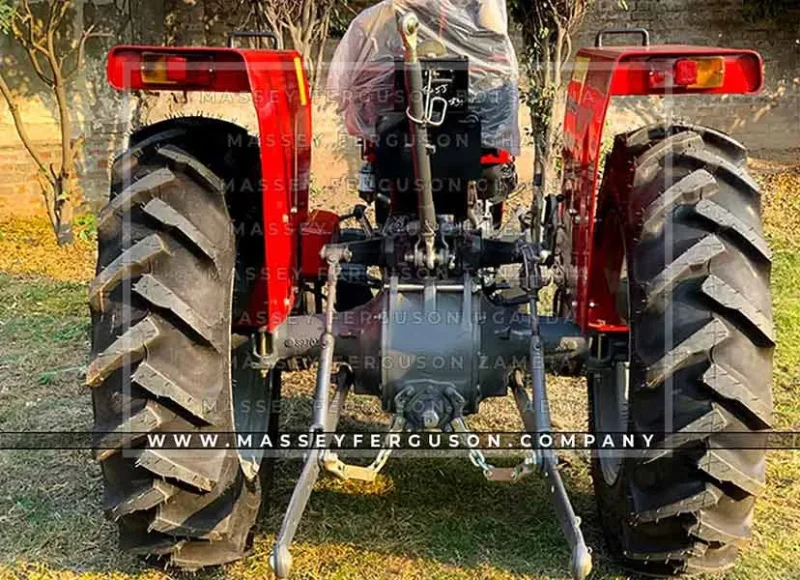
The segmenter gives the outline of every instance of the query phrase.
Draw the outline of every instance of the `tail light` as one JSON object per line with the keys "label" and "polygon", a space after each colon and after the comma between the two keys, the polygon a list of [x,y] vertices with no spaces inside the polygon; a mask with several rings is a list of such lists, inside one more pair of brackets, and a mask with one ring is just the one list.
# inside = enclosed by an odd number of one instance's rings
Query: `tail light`
{"label": "tail light", "polygon": [[141,63],[141,81],[150,85],[159,85],[166,86],[173,85],[202,87],[213,84],[214,72],[214,59],[204,55],[182,55],[151,53],[143,53]]}
{"label": "tail light", "polygon": [[648,79],[650,89],[666,89],[679,87],[689,89],[715,89],[723,86],[725,79],[725,58],[721,56],[713,57],[699,57],[650,61],[651,66]]}

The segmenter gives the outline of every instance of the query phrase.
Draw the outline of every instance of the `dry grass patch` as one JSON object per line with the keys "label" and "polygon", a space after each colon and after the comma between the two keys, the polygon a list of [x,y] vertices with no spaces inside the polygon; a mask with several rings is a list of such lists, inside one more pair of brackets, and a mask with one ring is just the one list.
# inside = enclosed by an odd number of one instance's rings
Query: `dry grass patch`
{"label": "dry grass patch", "polygon": [[[487,483],[466,458],[420,459],[394,457],[375,484],[344,483],[328,478],[319,481],[294,544],[296,578],[305,579],[538,579],[566,577],[569,555],[541,480],[534,477],[514,486]],[[245,580],[270,577],[267,557],[301,466],[298,461],[279,460],[276,467],[275,486],[257,526],[253,555],[233,565],[192,575],[151,569],[135,558],[117,552],[114,526],[102,518],[100,471],[86,451],[0,451],[0,579],[71,580],[129,579],[148,580]],[[28,221],[3,226],[0,242],[0,270],[14,275],[0,274],[0,430],[90,429],[92,405],[81,375],[89,351],[85,285],[93,270],[93,246],[80,243],[73,249],[57,249],[46,226]],[[775,256],[774,279],[776,324],[780,343],[776,354],[776,429],[800,429],[800,225],[800,171],[793,167],[758,166],[757,179],[763,184],[766,228]],[[727,580],[787,580],[800,577],[800,455],[795,451],[771,453],[768,460],[768,490],[757,506],[753,539],[736,568],[724,576]],[[624,579],[626,574],[610,560],[599,528],[585,454],[573,454],[562,472],[594,554],[597,578]],[[550,379],[549,388],[554,415],[563,430],[583,430],[586,426],[586,395],[583,380]],[[284,428],[304,429],[310,420],[314,373],[287,373]],[[471,423],[478,430],[518,430],[521,424],[512,399],[487,400]],[[382,429],[388,420],[374,399],[354,396],[348,403],[341,423],[344,430]]]}

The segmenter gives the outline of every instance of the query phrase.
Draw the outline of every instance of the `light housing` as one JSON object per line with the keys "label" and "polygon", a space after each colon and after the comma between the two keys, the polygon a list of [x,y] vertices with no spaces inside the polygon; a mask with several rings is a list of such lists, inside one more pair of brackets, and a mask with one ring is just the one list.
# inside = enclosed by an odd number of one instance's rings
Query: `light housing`
{"label": "light housing", "polygon": [[141,59],[141,81],[149,85],[164,86],[177,85],[183,87],[201,87],[213,84],[215,71],[213,58],[208,55],[182,55],[159,53],[143,53]]}
{"label": "light housing", "polygon": [[723,87],[725,83],[725,74],[726,62],[723,56],[706,56],[671,59],[660,59],[650,61],[650,69],[648,79],[648,83],[651,89],[666,89],[677,88],[694,90],[715,89]]}

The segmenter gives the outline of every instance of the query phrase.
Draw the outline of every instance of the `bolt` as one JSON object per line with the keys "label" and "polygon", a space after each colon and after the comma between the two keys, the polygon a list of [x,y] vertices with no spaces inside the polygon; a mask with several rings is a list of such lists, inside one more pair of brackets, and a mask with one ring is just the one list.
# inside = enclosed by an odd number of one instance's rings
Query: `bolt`
{"label": "bolt", "polygon": [[434,409],[430,408],[425,410],[422,414],[423,423],[424,427],[430,429],[435,428],[440,423],[440,418],[437,412]]}

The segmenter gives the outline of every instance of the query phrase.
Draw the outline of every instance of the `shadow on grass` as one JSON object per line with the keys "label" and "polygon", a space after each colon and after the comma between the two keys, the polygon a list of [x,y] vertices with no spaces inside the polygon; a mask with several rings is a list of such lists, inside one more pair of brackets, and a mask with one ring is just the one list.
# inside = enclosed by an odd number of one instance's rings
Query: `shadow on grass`
{"label": "shadow on grass", "polygon": [[[515,575],[563,576],[568,569],[570,554],[549,501],[544,480],[532,479],[516,485],[490,483],[465,459],[422,459],[404,458],[388,464],[377,493],[360,495],[336,483],[322,486],[313,496],[297,538],[298,543],[317,544],[332,541],[353,545],[361,549],[414,558],[434,559],[460,567],[475,568],[486,565],[505,570]],[[288,473],[299,473],[300,463],[294,462],[281,469],[269,515],[258,526],[270,534],[279,527],[283,508],[287,505],[293,479]],[[579,512],[584,513],[587,507],[593,509],[593,501],[584,488],[585,484],[566,471],[566,485]]]}
{"label": "shadow on grass", "polygon": [[[295,563],[300,577],[327,578],[311,572],[322,563],[302,560],[317,548],[332,544],[352,545],[356,550],[412,560],[434,561],[461,569],[479,569],[486,566],[515,575],[562,577],[567,574],[570,555],[548,497],[543,479],[533,477],[517,485],[489,483],[465,456],[457,458],[392,458],[376,484],[344,483],[328,476],[320,479],[304,517],[296,541],[305,547]],[[139,575],[152,570],[146,562],[117,551],[115,526],[102,518],[100,470],[86,451],[29,451],[21,452],[0,452],[2,501],[6,524],[18,526],[16,533],[2,534],[4,546],[2,561],[16,562],[13,567],[25,575],[36,569],[111,574]],[[265,500],[265,512],[256,525],[256,558],[265,560],[302,465],[300,460],[277,459],[272,492]],[[602,559],[602,545],[595,529],[594,507],[584,462],[576,461],[562,471],[577,512],[585,516],[587,540]],[[198,578],[239,577],[235,571],[215,569],[192,575],[169,572],[170,577]],[[380,426],[344,417],[345,430],[375,431]],[[286,401],[298,409],[310,404],[306,398],[292,397]],[[380,570],[364,570],[371,577],[381,577]],[[302,422],[300,410],[294,421]],[[374,564],[364,560],[365,568]]]}
{"label": "shadow on grass", "polygon": [[[570,552],[550,501],[549,492],[543,477],[532,476],[518,484],[489,483],[464,454],[458,457],[442,458],[392,457],[375,483],[343,482],[331,477],[323,477],[316,486],[294,542],[303,545],[302,556],[315,558],[314,546],[332,543],[350,546],[357,552],[367,551],[388,556],[437,562],[475,572],[487,567],[516,576],[563,577],[568,576]],[[583,517],[587,543],[594,549],[595,568],[611,574],[623,573],[605,554],[586,461],[576,457],[561,472],[575,511]],[[256,551],[266,555],[280,525],[302,465],[300,460],[276,460],[274,483],[267,500],[266,513],[260,518],[257,531],[264,534]],[[341,431],[375,431],[377,425],[343,416]],[[299,577],[319,577],[311,570],[319,570],[324,563],[295,558]],[[309,420],[310,403],[294,397],[287,401],[296,411],[298,406],[308,407],[308,412],[295,413],[295,419]],[[363,570],[368,577],[382,577],[380,568]],[[500,459],[497,464],[514,465],[518,459]],[[372,459],[358,461],[364,465]],[[373,563],[380,565],[379,557]]]}

